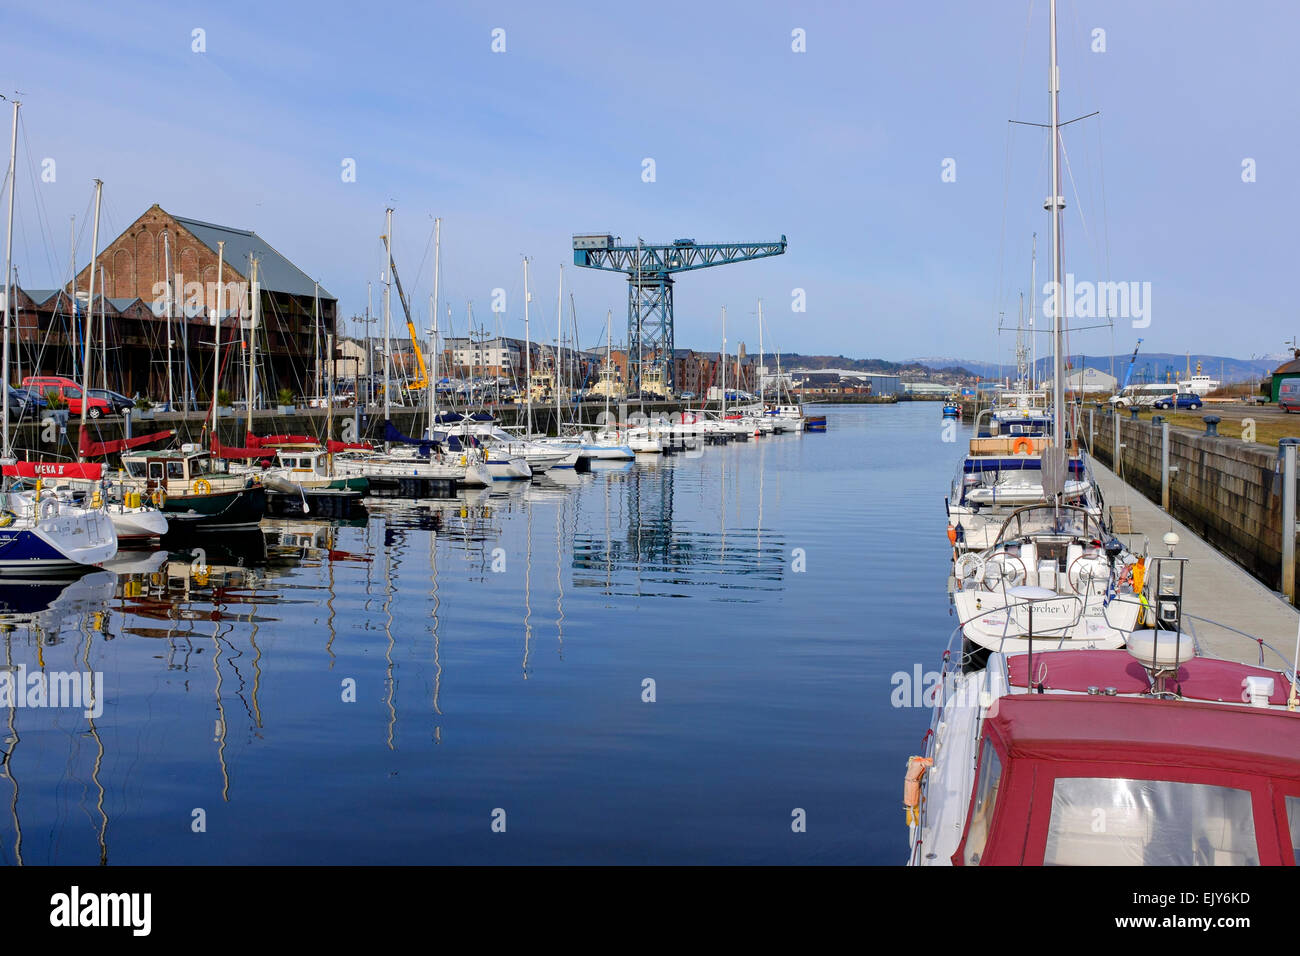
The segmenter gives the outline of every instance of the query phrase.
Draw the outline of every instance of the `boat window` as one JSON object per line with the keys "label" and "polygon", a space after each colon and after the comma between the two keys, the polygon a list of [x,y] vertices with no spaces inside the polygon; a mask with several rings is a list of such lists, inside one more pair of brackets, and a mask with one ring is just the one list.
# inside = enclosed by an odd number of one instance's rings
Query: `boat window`
{"label": "boat window", "polygon": [[128,476],[135,477],[144,477],[145,473],[144,467],[144,463],[138,460],[127,459],[123,459],[123,464]]}
{"label": "boat window", "polygon": [[1286,796],[1286,803],[1287,816],[1293,851],[1295,865],[1300,866],[1300,797],[1294,796]]}
{"label": "boat window", "polygon": [[1055,782],[1047,843],[1043,861],[1045,865],[1137,865],[1160,866],[1213,865],[1259,865],[1250,791],[1214,785],[1116,778],[1059,778]]}
{"label": "boat window", "polygon": [[184,463],[180,461],[170,461],[166,462],[167,474],[168,479],[185,479],[185,474]]}
{"label": "boat window", "polygon": [[148,466],[150,479],[159,480],[163,478],[163,462],[150,462]]}
{"label": "boat window", "polygon": [[986,844],[1002,770],[1001,764],[996,752],[986,738],[981,748],[975,800],[967,830],[964,846],[964,862],[968,865],[978,865]]}

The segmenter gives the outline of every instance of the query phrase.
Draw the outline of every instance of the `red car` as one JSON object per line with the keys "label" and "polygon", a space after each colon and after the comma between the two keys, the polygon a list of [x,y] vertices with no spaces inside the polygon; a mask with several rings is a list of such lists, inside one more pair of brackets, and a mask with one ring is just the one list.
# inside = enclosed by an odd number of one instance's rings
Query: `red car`
{"label": "red car", "polygon": [[[56,376],[26,376],[22,381],[23,386],[39,394],[48,400],[54,395],[61,399],[71,414],[79,416],[82,412],[83,393],[79,384],[70,379]],[[106,415],[112,414],[112,408],[105,400],[93,397],[88,398],[86,413],[90,419],[98,419]]]}

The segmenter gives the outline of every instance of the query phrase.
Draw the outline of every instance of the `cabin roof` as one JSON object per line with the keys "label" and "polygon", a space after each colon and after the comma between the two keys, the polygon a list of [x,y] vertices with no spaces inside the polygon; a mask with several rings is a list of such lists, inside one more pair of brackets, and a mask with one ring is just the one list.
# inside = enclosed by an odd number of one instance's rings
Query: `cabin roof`
{"label": "cabin roof", "polygon": [[1141,697],[1045,694],[1015,694],[1000,698],[988,721],[989,733],[999,739],[1010,758],[1071,764],[1067,776],[1114,776],[1104,768],[1119,763],[1151,768],[1151,774],[1158,777],[1162,769],[1177,767],[1300,779],[1300,713],[1271,709]]}

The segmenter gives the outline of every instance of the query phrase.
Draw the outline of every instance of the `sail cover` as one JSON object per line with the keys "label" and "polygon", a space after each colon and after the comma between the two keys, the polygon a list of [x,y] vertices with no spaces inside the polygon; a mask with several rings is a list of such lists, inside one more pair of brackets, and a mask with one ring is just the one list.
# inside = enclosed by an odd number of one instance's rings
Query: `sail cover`
{"label": "sail cover", "polygon": [[9,477],[32,478],[67,478],[89,480],[100,480],[103,472],[103,464],[98,462],[79,463],[57,462],[35,462],[20,460],[11,465],[3,465],[3,475]]}
{"label": "sail cover", "polygon": [[226,459],[244,459],[267,458],[273,457],[274,453],[273,449],[255,447],[253,448],[223,445],[214,435],[211,445],[211,453],[214,457]]}
{"label": "sail cover", "polygon": [[87,430],[83,429],[79,435],[78,451],[80,456],[87,458],[119,453],[122,451],[139,447],[170,438],[176,433],[173,429],[130,438],[117,439],[101,442],[94,441],[90,438]]}

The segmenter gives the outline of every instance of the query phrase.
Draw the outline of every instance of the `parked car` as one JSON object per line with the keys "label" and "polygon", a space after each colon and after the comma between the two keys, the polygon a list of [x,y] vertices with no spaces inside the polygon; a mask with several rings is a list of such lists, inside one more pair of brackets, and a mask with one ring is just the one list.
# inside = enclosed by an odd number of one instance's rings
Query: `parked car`
{"label": "parked car", "polygon": [[9,386],[9,409],[11,417],[36,416],[48,403],[37,394],[27,389]]}
{"label": "parked car", "polygon": [[[56,395],[62,399],[71,414],[79,416],[82,412],[83,395],[80,385],[70,379],[56,376],[26,376],[22,382],[22,386],[38,392],[48,401],[51,395]],[[92,419],[97,419],[112,413],[112,409],[106,400],[92,396],[85,399],[87,416]]]}
{"label": "parked car", "polygon": [[123,414],[134,407],[134,401],[119,393],[106,389],[96,389],[92,388],[87,391],[92,398],[102,399],[110,406],[112,414]]}
{"label": "parked car", "polygon": [[1287,413],[1293,410],[1300,409],[1300,378],[1288,378],[1282,380],[1279,386],[1278,397],[1278,408]]}
{"label": "parked car", "polygon": [[1160,397],[1152,404],[1155,409],[1200,409],[1204,403],[1198,394],[1181,392]]}

